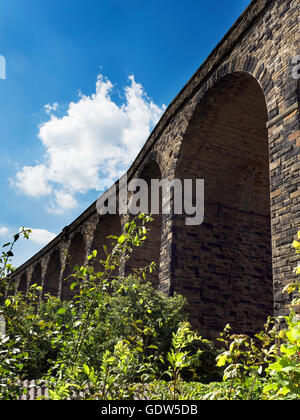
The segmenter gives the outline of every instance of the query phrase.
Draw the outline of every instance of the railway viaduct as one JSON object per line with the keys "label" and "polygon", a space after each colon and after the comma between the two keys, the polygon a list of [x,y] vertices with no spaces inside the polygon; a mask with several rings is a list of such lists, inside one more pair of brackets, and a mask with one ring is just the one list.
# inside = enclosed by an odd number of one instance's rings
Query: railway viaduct
{"label": "railway viaduct", "polygon": [[[185,226],[183,215],[156,215],[149,239],[141,251],[133,257],[132,265],[154,261],[158,262],[158,272],[152,280],[157,288],[167,294],[182,293],[189,302],[188,310],[191,322],[204,336],[213,337],[229,322],[235,330],[250,333],[261,327],[270,314],[282,315],[286,313],[289,301],[281,289],[294,277],[292,268],[297,264],[291,244],[300,225],[299,179],[300,161],[299,157],[300,137],[299,101],[300,51],[299,0],[253,0],[245,11],[169,106],[127,173],[128,181],[138,177],[149,182],[151,178],[205,179],[205,222],[198,226]],[[68,298],[68,284],[62,280],[69,274],[68,267],[84,263],[92,249],[101,249],[109,234],[120,234],[127,219],[118,215],[99,216],[94,203],[42,250],[19,268],[14,276],[16,290],[26,291],[33,282],[43,285],[45,292]],[[66,253],[69,257],[67,266]]]}

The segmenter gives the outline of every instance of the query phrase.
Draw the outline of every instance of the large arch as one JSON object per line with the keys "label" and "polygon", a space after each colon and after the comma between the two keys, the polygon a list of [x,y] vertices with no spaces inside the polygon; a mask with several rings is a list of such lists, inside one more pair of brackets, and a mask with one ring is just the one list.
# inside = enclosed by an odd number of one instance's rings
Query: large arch
{"label": "large arch", "polygon": [[185,226],[185,216],[176,216],[174,223],[173,250],[173,265],[176,274],[172,290],[185,295],[189,302],[189,312],[192,323],[204,336],[215,337],[229,322],[234,331],[252,333],[261,327],[268,317],[273,314],[273,295],[270,204],[269,163],[268,134],[266,127],[268,116],[264,95],[260,86],[254,77],[244,72],[237,72],[225,76],[214,85],[197,107],[191,120],[183,141],[176,170],[176,177],[182,179],[205,179],[205,214],[204,223],[199,226]]}
{"label": "large arch", "polygon": [[64,270],[62,279],[61,298],[66,300],[71,299],[74,295],[74,291],[71,290],[70,287],[74,281],[74,278],[70,277],[74,272],[74,267],[83,265],[85,261],[85,241],[83,236],[79,231],[73,238],[70,245]]}
{"label": "large arch", "polygon": [[120,236],[122,231],[120,216],[118,215],[106,214],[108,215],[101,216],[97,225],[94,235],[93,241],[91,247],[91,252],[97,249],[97,257],[95,261],[94,266],[95,272],[101,271],[103,268],[99,261],[105,259],[105,253],[103,247],[106,246],[109,253],[112,249],[112,239],[108,239],[108,236]]}
{"label": "large arch", "polygon": [[[151,274],[147,274],[147,280],[151,282],[154,287],[158,289],[159,283],[159,276],[160,258],[161,244],[162,222],[162,214],[161,210],[162,204],[161,190],[160,188],[159,206],[160,214],[152,214],[153,220],[147,227],[150,231],[146,240],[143,246],[134,249],[130,259],[126,262],[125,274],[130,274],[133,269],[143,268],[152,262],[156,262],[157,269]],[[145,180],[148,186],[148,214],[151,214],[152,203],[151,190],[151,180],[162,180],[162,175],[161,170],[158,164],[155,160],[149,159],[139,174],[138,178]]]}
{"label": "large arch", "polygon": [[59,283],[61,271],[61,259],[59,250],[56,250],[51,256],[49,260],[47,269],[44,281],[43,293],[45,294],[49,294],[55,296],[57,296],[59,291]]}

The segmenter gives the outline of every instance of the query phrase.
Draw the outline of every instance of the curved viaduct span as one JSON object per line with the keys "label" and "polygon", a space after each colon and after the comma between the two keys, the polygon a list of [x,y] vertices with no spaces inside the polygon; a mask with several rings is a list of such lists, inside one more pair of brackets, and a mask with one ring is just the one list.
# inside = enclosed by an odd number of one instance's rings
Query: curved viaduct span
{"label": "curved viaduct span", "polygon": [[[269,314],[286,314],[288,299],[281,293],[283,287],[293,277],[292,268],[296,263],[291,244],[300,225],[299,182],[299,148],[300,144],[299,109],[299,75],[295,60],[300,55],[299,0],[254,0],[169,106],[128,172],[128,180],[142,178],[149,182],[151,178],[184,179],[205,179],[205,222],[198,226],[186,226],[182,215],[156,215],[149,239],[141,251],[134,256],[132,266],[157,260],[159,268],[153,281],[158,288],[167,294],[179,292],[188,298],[191,323],[205,336],[212,337],[229,322],[236,330],[250,333],[261,327]],[[67,268],[63,271],[66,261],[66,251],[70,256],[69,265],[83,264],[92,249],[101,249],[108,234],[119,234],[127,220],[125,216],[113,215],[99,216],[94,203],[46,247],[17,270],[14,277],[17,290],[27,290],[31,283],[42,284],[45,292],[68,298],[68,283],[61,281],[69,274]]]}

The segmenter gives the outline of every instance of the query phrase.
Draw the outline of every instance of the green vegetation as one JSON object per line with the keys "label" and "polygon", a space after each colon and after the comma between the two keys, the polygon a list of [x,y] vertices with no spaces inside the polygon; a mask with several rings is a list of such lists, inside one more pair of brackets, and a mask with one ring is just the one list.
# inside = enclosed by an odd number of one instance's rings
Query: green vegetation
{"label": "green vegetation", "polygon": [[[93,252],[86,265],[74,268],[72,288],[75,297],[67,302],[46,294],[41,300],[42,289],[36,285],[32,285],[26,294],[12,294],[9,278],[13,271],[10,261],[14,244],[21,236],[28,238],[30,232],[23,229],[9,244],[5,244],[0,263],[0,300],[1,304],[0,315],[6,320],[6,332],[0,339],[0,399],[15,400],[24,391],[19,381],[35,379],[48,384],[50,399],[89,399],[108,400],[141,398],[170,400],[183,399],[229,400],[300,399],[300,321],[294,310],[286,317],[267,320],[264,331],[254,337],[232,334],[228,325],[220,335],[220,347],[199,336],[192,328],[185,316],[186,301],[180,294],[168,297],[153,288],[147,281],[147,275],[155,269],[154,263],[125,277],[115,275],[116,269],[129,258],[134,248],[142,246],[147,237],[150,217],[141,215],[125,226],[125,232],[119,237],[111,237],[113,249],[110,254],[105,247],[106,258],[101,261],[103,271],[95,273],[94,262],[97,258],[97,251]],[[296,282],[285,287],[284,293],[296,293],[300,288],[300,283]],[[300,254],[300,243],[296,240],[293,245]],[[300,305],[297,296],[293,302],[295,308]],[[295,274],[300,274],[299,266]]]}

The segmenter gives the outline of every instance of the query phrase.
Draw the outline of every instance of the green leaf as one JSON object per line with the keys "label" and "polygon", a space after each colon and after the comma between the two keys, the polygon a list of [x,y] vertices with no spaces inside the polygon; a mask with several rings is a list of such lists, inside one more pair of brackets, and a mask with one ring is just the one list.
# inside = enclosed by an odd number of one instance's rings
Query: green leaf
{"label": "green leaf", "polygon": [[125,235],[121,235],[118,239],[118,243],[121,245],[125,242],[126,238]]}
{"label": "green leaf", "polygon": [[293,241],[293,247],[296,249],[300,249],[300,242],[297,241]]}
{"label": "green leaf", "polygon": [[286,293],[290,294],[294,292],[294,291],[298,289],[297,288],[296,284],[292,283],[290,284],[289,284],[286,286],[284,288],[282,292],[282,293]]}
{"label": "green leaf", "polygon": [[60,315],[62,315],[66,313],[67,309],[66,308],[63,308],[59,309],[57,313]]}
{"label": "green leaf", "polygon": [[289,347],[284,346],[286,345],[282,345],[280,349],[281,352],[287,354],[288,356],[295,355],[293,354],[297,353],[297,348],[295,346]]}
{"label": "green leaf", "polygon": [[90,374],[90,369],[85,363],[83,366],[84,371],[88,377]]}
{"label": "green leaf", "polygon": [[220,355],[217,358],[217,366],[219,367],[221,367],[225,366],[225,365],[227,361],[227,354],[225,353]]}
{"label": "green leaf", "polygon": [[264,387],[263,391],[264,393],[268,393],[270,391],[276,391],[278,388],[278,384],[274,383],[270,384],[269,384]]}
{"label": "green leaf", "polygon": [[11,300],[10,299],[6,299],[5,302],[5,306],[8,307],[11,305]]}
{"label": "green leaf", "polygon": [[280,389],[280,394],[284,396],[285,396],[289,393],[290,393],[291,390],[287,387],[284,387]]}

